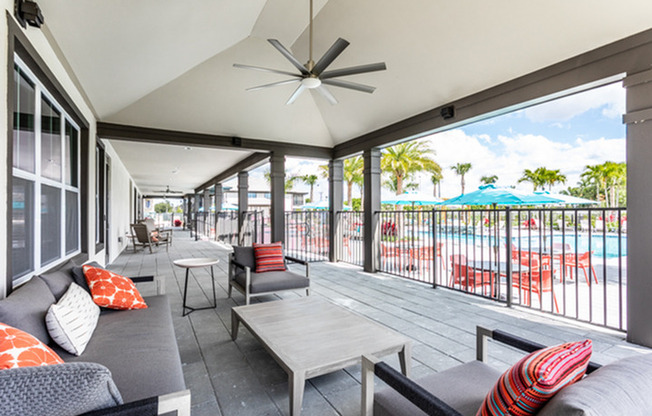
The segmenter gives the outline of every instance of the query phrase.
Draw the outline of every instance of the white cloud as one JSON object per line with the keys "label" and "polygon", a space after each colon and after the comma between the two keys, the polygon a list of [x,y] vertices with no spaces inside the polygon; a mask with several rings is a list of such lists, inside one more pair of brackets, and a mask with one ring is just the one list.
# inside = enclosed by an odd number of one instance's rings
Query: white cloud
{"label": "white cloud", "polygon": [[621,116],[625,111],[625,92],[620,82],[611,85],[583,92],[525,109],[523,113],[530,121],[543,123],[546,122],[563,122],[571,119],[592,109],[599,108],[606,105],[602,112],[603,116],[610,118],[616,118]]}

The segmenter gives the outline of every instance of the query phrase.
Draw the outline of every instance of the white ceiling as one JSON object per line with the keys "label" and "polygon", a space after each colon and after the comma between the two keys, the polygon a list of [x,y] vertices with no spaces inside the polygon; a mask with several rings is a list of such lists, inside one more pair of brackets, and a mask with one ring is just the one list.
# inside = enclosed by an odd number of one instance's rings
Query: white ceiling
{"label": "white ceiling", "polygon": [[[313,92],[303,94],[292,106],[284,105],[296,86],[289,85],[247,93],[247,87],[283,80],[284,76],[232,68],[233,62],[296,71],[265,39],[277,38],[303,62],[308,58],[308,0],[167,0],[111,1],[87,0],[83,2],[42,0],[40,4],[48,26],[74,71],[101,121],[149,127],[316,145],[330,147],[385,126],[652,27],[652,3],[648,0],[530,0],[472,0],[461,2],[437,0],[412,0],[401,2],[386,0],[315,0],[315,60],[319,58],[339,36],[352,43],[329,69],[385,61],[387,71],[351,76],[346,79],[378,87],[373,95],[329,87],[341,103],[332,106]],[[232,165],[242,154],[236,152],[224,167]],[[220,173],[216,165],[207,177]]]}

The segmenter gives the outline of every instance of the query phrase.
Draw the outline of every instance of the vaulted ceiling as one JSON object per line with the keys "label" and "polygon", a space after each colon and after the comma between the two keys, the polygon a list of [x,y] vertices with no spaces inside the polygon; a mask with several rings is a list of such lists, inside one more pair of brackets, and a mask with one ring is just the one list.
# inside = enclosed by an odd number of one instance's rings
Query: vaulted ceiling
{"label": "vaulted ceiling", "polygon": [[[284,104],[297,85],[286,85],[258,91],[245,92],[245,88],[282,80],[282,75],[233,68],[234,63],[297,71],[265,39],[277,38],[303,62],[308,60],[308,0],[165,0],[40,1],[48,28],[83,89],[99,121],[147,127],[331,147],[406,118],[491,87],[652,27],[652,3],[648,0],[594,0],[474,1],[412,0],[401,2],[386,0],[315,0],[315,58],[320,57],[339,36],[352,43],[329,69],[386,61],[387,71],[351,76],[346,79],[378,87],[372,95],[329,86],[340,104],[331,105],[315,92],[303,93],[292,106]],[[244,151],[224,156],[218,168],[194,179],[198,185],[248,154]],[[117,152],[133,152],[132,144],[122,144]]]}

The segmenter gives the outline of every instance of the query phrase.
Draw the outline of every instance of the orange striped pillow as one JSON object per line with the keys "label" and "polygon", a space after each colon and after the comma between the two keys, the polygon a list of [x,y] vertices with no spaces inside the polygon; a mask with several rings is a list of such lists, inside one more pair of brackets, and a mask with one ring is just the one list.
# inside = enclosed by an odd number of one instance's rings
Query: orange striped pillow
{"label": "orange striped pillow", "polygon": [[82,267],[86,280],[90,289],[93,300],[98,306],[108,308],[121,310],[144,309],[148,307],[131,279],[111,272],[107,270],[86,265]]}
{"label": "orange striped pillow", "polygon": [[0,323],[0,370],[13,368],[48,365],[59,364],[64,364],[63,360],[53,351],[47,346],[33,336],[23,331],[2,323]]}
{"label": "orange striped pillow", "polygon": [[253,243],[256,266],[255,273],[260,273],[272,271],[285,271],[286,268],[284,260],[282,242],[275,242],[277,243],[263,244]]}
{"label": "orange striped pillow", "polygon": [[592,351],[592,344],[590,340],[579,342],[567,343],[560,345],[546,348],[533,352],[522,359],[505,372],[499,379],[497,383],[484,400],[476,416],[527,416],[536,414],[558,391],[580,379],[585,374]]}

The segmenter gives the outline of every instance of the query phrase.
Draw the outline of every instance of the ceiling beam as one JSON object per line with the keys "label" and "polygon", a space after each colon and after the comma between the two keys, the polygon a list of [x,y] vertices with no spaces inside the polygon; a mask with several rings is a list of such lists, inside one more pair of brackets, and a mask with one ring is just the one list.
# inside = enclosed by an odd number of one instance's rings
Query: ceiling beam
{"label": "ceiling beam", "polygon": [[97,134],[99,138],[157,144],[219,148],[234,150],[273,152],[279,152],[289,156],[325,159],[332,159],[332,148],[267,140],[253,139],[207,134],[158,129],[153,128],[101,122],[97,122]]}
{"label": "ceiling beam", "polygon": [[258,166],[261,162],[265,161],[270,157],[270,153],[255,153],[235,164],[204,183],[195,189],[195,194],[217,183],[220,183],[232,177],[240,172],[249,170]]}
{"label": "ceiling beam", "polygon": [[440,132],[523,108],[524,104],[531,105],[557,98],[566,93],[574,93],[622,78],[625,73],[635,73],[649,68],[649,58],[652,54],[652,30],[647,30],[520,77],[488,89],[446,104],[455,106],[455,117],[445,120],[441,114],[441,107],[435,108],[380,129],[339,144],[333,148],[333,159],[349,157],[370,148],[387,146],[430,134]]}

